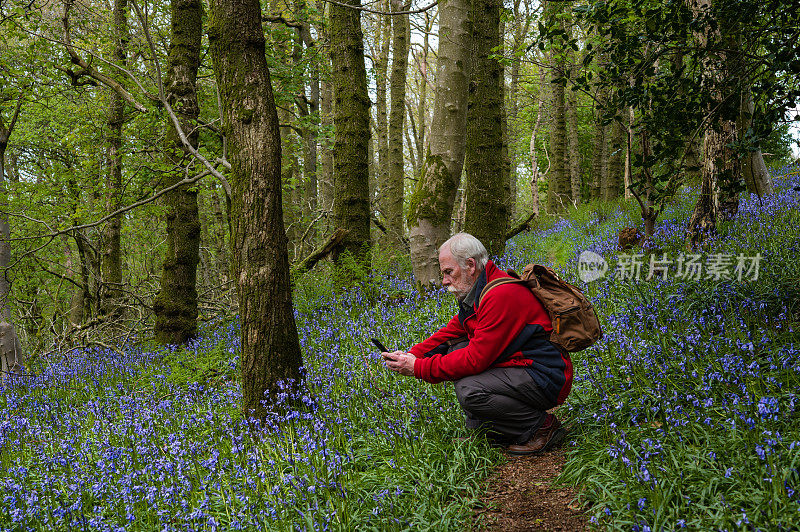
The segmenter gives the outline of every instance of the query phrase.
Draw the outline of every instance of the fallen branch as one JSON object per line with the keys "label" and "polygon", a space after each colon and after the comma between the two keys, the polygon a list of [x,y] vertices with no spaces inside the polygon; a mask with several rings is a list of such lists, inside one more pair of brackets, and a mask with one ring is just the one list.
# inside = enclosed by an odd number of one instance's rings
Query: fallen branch
{"label": "fallen branch", "polygon": [[339,228],[314,251],[304,259],[297,264],[293,269],[293,273],[295,274],[307,271],[313,268],[315,264],[324,258],[329,254],[340,246],[342,241],[349,231],[341,228]]}
{"label": "fallen branch", "polygon": [[505,238],[509,240],[523,231],[529,228],[531,221],[535,218],[537,214],[536,212],[532,212],[529,217],[512,228],[507,232]]}

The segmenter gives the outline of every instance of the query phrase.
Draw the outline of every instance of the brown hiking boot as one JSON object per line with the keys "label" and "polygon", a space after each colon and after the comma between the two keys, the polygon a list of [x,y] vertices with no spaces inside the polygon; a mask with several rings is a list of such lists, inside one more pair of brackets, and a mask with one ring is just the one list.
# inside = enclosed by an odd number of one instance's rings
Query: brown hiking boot
{"label": "brown hiking boot", "polygon": [[518,445],[511,445],[507,447],[507,453],[514,455],[532,455],[541,453],[559,445],[563,439],[566,432],[565,429],[555,416],[549,415],[542,427],[538,429],[527,443]]}

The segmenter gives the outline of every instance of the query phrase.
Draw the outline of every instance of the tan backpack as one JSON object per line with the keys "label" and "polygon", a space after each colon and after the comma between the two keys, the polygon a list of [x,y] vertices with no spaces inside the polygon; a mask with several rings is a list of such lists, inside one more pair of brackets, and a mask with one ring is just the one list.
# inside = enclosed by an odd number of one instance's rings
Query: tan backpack
{"label": "tan backpack", "polygon": [[503,284],[513,283],[526,285],[539,300],[547,311],[551,319],[553,328],[549,340],[569,352],[581,351],[598,341],[604,335],[592,305],[583,293],[576,287],[562,280],[551,268],[536,264],[528,264],[524,269],[521,279],[512,269],[508,271],[512,278],[505,277],[493,280],[484,287],[478,299],[478,304],[493,287]]}

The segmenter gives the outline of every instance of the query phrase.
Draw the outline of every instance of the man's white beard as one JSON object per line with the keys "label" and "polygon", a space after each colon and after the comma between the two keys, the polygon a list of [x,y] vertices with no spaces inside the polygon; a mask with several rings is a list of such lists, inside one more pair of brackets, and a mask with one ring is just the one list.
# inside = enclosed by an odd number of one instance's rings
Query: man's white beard
{"label": "man's white beard", "polygon": [[452,294],[460,301],[466,296],[469,291],[469,289],[465,290],[460,290],[453,286],[454,285],[449,285],[447,288],[448,292]]}

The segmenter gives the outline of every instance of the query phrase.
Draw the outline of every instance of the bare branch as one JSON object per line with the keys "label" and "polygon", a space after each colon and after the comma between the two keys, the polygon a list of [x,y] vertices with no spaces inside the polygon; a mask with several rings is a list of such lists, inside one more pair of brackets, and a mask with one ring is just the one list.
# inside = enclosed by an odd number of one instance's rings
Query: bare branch
{"label": "bare branch", "polygon": [[365,7],[356,6],[334,0],[324,0],[324,1],[334,5],[366,12],[390,16],[394,15],[413,14],[422,13],[427,11],[438,5],[438,0],[433,2],[427,6],[414,10],[402,11],[390,11],[388,12],[379,10],[375,10]]}
{"label": "bare branch", "polygon": [[83,59],[75,50],[72,44],[69,32],[69,11],[71,8],[74,0],[66,0],[64,6],[64,13],[62,19],[62,24],[64,32],[64,44],[70,56],[71,61],[83,70],[77,73],[68,72],[71,77],[81,75],[88,76],[107,86],[116,92],[127,102],[131,105],[138,111],[143,113],[147,112],[147,108],[137,101],[120,83],[96,70]]}

